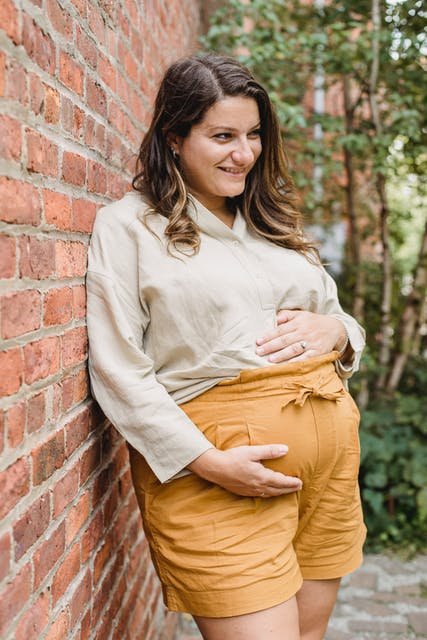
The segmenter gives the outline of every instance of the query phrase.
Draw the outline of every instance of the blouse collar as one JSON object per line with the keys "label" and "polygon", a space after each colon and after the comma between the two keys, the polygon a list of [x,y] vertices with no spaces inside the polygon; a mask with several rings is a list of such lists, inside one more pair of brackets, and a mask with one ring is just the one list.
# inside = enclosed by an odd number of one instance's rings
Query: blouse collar
{"label": "blouse collar", "polygon": [[238,208],[236,212],[232,228],[229,227],[199,201],[192,194],[188,194],[190,205],[188,208],[188,212],[191,217],[196,223],[202,231],[209,235],[220,238],[227,239],[234,239],[240,237],[246,226],[245,219]]}

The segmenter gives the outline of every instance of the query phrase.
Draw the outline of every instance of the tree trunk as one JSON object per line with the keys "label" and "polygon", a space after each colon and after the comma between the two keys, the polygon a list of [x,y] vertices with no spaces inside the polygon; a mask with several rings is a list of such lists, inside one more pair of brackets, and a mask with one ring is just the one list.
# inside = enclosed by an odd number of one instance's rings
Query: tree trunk
{"label": "tree trunk", "polygon": [[407,302],[399,323],[398,340],[399,349],[394,358],[387,384],[387,392],[393,392],[397,387],[399,383],[409,356],[413,351],[413,344],[419,333],[423,322],[427,307],[426,298],[427,300],[427,220],[426,222],[418,260],[413,273],[413,288],[407,299]]}
{"label": "tree trunk", "polygon": [[[349,223],[349,234],[350,258],[352,274],[354,277],[354,294],[352,306],[352,314],[357,318],[359,322],[363,323],[364,313],[364,275],[361,266],[361,236],[357,218],[355,206],[356,186],[354,171],[353,158],[352,154],[348,148],[344,146],[344,164],[346,176],[346,184],[345,189],[347,208],[347,212]],[[345,125],[346,133],[349,134],[353,132],[354,107],[351,100],[351,90],[349,77],[345,75],[343,79],[343,86],[345,117]]]}
{"label": "tree trunk", "polygon": [[[388,221],[389,215],[389,209],[386,191],[386,177],[382,171],[377,171],[375,183],[380,203],[380,236],[382,248],[382,287],[381,310],[381,323],[380,327],[381,341],[379,353],[379,360],[380,370],[375,388],[380,391],[384,389],[387,376],[387,368],[390,362],[393,330],[391,319],[392,291],[392,267],[390,250]],[[371,115],[375,131],[378,138],[382,135],[382,128],[377,97],[377,92],[379,69],[381,16],[380,11],[380,0],[372,0],[372,23],[373,27],[372,38],[372,61],[369,85],[369,99]]]}

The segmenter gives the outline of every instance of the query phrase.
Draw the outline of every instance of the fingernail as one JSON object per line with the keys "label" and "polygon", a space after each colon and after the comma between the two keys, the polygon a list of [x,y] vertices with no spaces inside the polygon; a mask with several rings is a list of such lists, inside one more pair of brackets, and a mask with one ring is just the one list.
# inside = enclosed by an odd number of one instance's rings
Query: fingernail
{"label": "fingernail", "polygon": [[275,362],[277,360],[277,356],[273,354],[274,355],[272,355],[268,357],[268,361],[273,362]]}
{"label": "fingernail", "polygon": [[283,454],[288,452],[288,446],[284,445],[279,445],[278,449],[279,453]]}
{"label": "fingernail", "polygon": [[266,350],[262,347],[257,347],[256,349],[256,353],[259,355],[263,355],[265,351]]}

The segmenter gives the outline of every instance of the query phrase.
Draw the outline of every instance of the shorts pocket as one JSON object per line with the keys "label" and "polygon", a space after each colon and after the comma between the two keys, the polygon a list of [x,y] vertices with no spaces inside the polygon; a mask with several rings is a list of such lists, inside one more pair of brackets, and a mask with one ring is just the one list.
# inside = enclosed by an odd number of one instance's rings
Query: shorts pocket
{"label": "shorts pocket", "polygon": [[216,422],[215,426],[214,445],[221,450],[226,450],[235,447],[248,445],[252,444],[250,436],[250,431],[246,421],[231,418]]}

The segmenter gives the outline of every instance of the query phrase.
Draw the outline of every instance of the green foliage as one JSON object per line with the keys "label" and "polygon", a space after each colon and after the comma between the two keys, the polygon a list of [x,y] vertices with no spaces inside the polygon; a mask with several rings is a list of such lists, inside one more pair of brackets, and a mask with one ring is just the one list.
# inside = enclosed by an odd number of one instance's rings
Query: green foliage
{"label": "green foliage", "polygon": [[[366,522],[369,530],[368,545],[371,550],[378,550],[385,546],[399,548],[405,547],[408,553],[427,549],[427,449],[426,445],[427,427],[427,397],[425,393],[427,386],[427,370],[425,359],[413,358],[408,368],[413,371],[404,377],[401,389],[393,398],[373,400],[363,413],[360,432],[362,452],[360,482]],[[377,373],[374,360],[368,357],[369,376],[373,381]]]}

